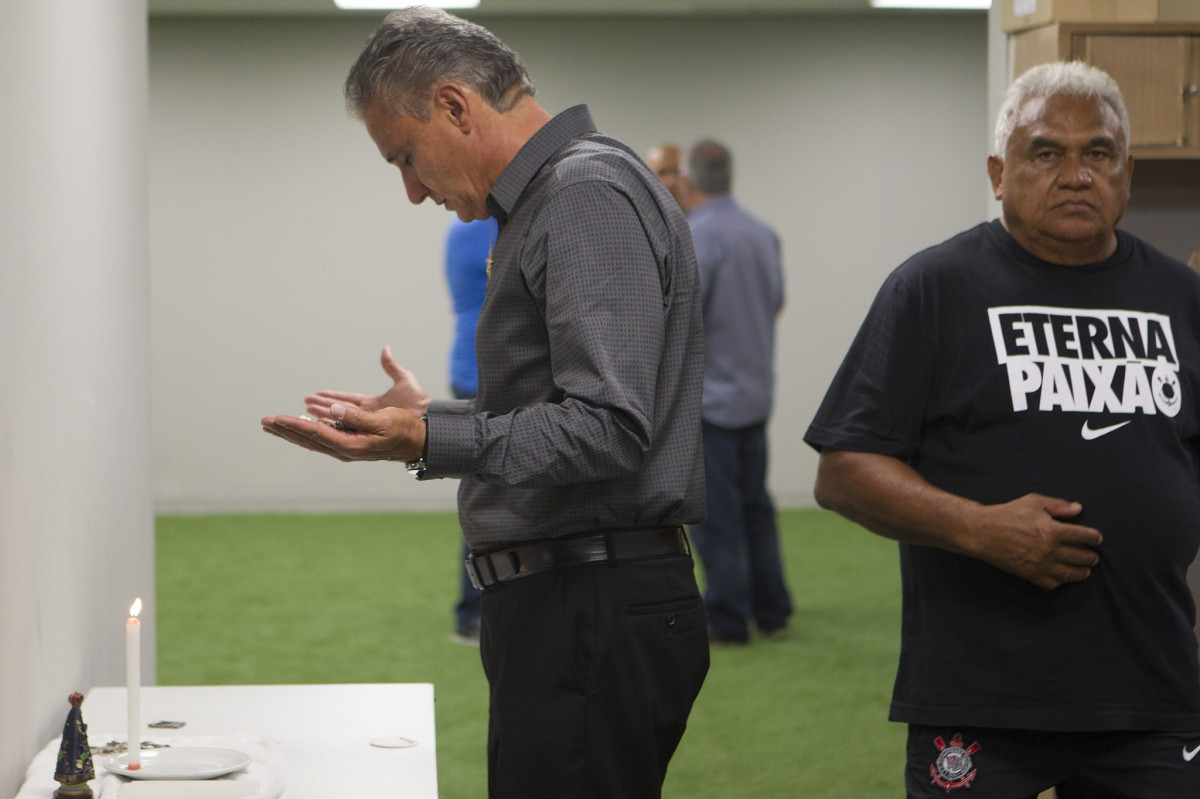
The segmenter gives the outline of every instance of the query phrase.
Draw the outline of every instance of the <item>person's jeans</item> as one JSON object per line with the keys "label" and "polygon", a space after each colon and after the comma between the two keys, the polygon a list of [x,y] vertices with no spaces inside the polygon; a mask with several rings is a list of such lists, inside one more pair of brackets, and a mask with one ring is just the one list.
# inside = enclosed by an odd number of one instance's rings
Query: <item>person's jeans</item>
{"label": "person's jeans", "polygon": [[705,599],[711,636],[715,641],[742,642],[749,640],[748,621],[752,619],[760,630],[767,632],[784,628],[793,609],[784,577],[773,502],[766,488],[767,446],[765,422],[735,431],[703,422],[703,441],[707,494],[707,522],[691,527],[692,538],[705,572]]}

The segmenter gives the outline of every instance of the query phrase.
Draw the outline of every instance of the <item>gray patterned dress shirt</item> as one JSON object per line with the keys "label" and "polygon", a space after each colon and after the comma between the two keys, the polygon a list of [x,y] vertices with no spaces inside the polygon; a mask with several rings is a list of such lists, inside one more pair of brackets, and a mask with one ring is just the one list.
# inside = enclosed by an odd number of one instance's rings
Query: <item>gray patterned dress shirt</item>
{"label": "gray patterned dress shirt", "polygon": [[493,186],[487,204],[499,224],[491,276],[475,336],[480,388],[475,401],[436,401],[429,407],[426,478],[460,477],[459,514],[466,540],[474,549],[487,551],[505,544],[589,531],[699,522],[704,518],[705,496],[700,420],[703,373],[701,293],[688,225],[669,193],[628,147],[597,132],[585,105],[559,113],[527,142]]}

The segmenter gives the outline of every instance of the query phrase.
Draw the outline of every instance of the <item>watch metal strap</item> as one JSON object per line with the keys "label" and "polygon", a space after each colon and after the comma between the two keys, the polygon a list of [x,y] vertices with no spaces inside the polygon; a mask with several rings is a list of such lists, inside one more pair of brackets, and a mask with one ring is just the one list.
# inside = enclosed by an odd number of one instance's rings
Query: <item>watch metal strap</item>
{"label": "watch metal strap", "polygon": [[416,473],[418,476],[427,469],[426,454],[428,451],[428,421],[427,414],[421,414],[420,419],[426,426],[426,436],[425,443],[422,455],[418,459],[414,460],[406,461],[405,466],[408,471]]}

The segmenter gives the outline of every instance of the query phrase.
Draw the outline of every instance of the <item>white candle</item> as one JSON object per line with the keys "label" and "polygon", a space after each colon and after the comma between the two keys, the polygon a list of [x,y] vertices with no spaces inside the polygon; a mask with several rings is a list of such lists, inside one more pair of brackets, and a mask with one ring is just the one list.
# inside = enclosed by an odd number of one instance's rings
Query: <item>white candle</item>
{"label": "white candle", "polygon": [[140,769],[140,651],[140,621],[137,617],[141,610],[142,602],[139,596],[133,603],[130,609],[130,615],[126,623],[127,690],[128,702],[128,750],[127,765],[130,770]]}

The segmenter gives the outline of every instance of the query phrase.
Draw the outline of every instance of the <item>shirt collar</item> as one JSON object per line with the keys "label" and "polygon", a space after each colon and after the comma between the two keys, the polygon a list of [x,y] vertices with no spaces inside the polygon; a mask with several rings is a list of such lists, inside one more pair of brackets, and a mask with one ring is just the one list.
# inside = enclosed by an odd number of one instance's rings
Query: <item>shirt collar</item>
{"label": "shirt collar", "polygon": [[586,105],[580,104],[567,109],[554,117],[536,132],[522,147],[504,170],[492,188],[487,199],[487,205],[493,217],[503,225],[528,185],[547,161],[559,150],[573,139],[597,131]]}
{"label": "shirt collar", "polygon": [[731,193],[722,194],[714,196],[703,204],[687,212],[686,216],[690,220],[716,212],[726,210],[734,206],[734,201]]}

